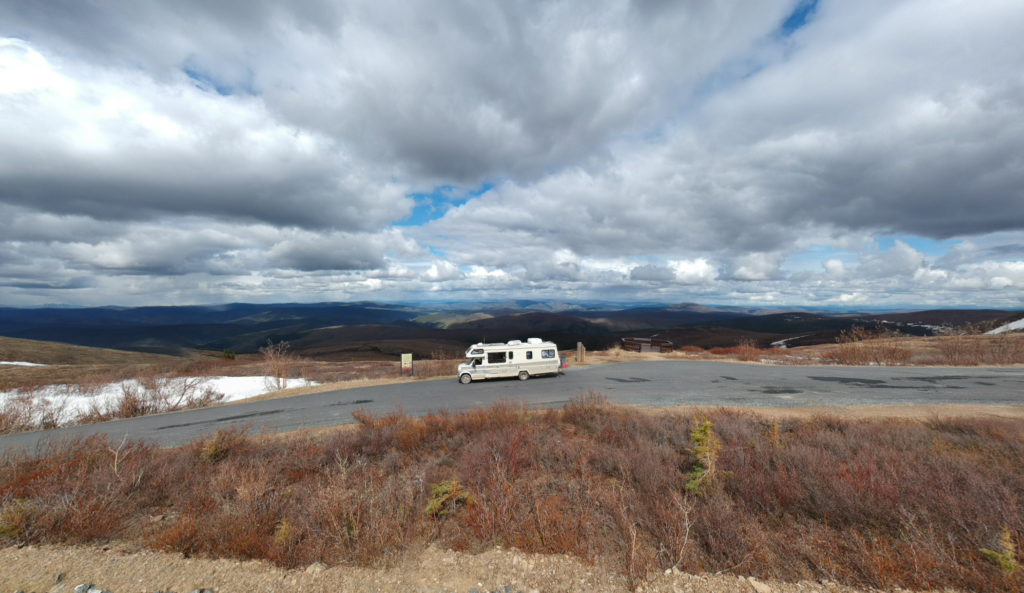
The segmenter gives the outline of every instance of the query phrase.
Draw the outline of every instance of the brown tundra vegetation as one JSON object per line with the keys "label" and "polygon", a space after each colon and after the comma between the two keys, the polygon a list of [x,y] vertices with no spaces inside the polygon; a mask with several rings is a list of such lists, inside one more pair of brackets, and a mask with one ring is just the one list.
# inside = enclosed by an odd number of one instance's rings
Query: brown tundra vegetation
{"label": "brown tundra vegetation", "polygon": [[905,366],[1003,366],[1024,364],[1024,333],[1010,333],[994,335],[972,334],[952,330],[946,335],[930,337],[914,337],[887,330],[869,330],[859,326],[839,333],[835,344],[825,344],[787,348],[762,348],[754,341],[744,340],[734,346],[705,349],[692,346],[683,346],[668,354],[646,353],[642,354],[630,353],[617,349],[592,354],[594,362],[620,362],[640,360],[695,358],[705,360],[734,360],[788,365]]}
{"label": "brown tundra vegetation", "polygon": [[675,567],[692,573],[730,571],[766,579],[827,579],[858,587],[1000,591],[1024,590],[1019,544],[1024,525],[1024,422],[999,419],[959,419],[846,421],[831,417],[770,421],[753,414],[714,408],[702,414],[654,413],[608,404],[601,395],[589,392],[552,411],[503,402],[487,408],[410,417],[398,410],[383,416],[357,413],[358,425],[298,436],[243,436],[244,429],[219,433],[181,448],[162,449],[139,442],[112,443],[100,438],[54,444],[35,453],[7,452],[0,461],[0,540],[6,544],[132,541],[156,549],[213,557],[266,559],[284,567],[303,567],[312,563],[378,565],[395,564],[406,551],[430,544],[473,552],[499,545],[529,552],[570,554],[588,561],[613,564],[634,588],[652,571]]}

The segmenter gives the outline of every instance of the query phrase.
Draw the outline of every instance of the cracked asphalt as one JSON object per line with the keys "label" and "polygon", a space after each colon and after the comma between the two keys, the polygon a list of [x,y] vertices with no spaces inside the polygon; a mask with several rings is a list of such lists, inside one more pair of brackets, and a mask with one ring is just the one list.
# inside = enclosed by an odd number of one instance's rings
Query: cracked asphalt
{"label": "cracked asphalt", "polygon": [[238,424],[252,424],[252,430],[278,432],[353,422],[351,412],[360,407],[372,412],[388,412],[400,405],[406,413],[419,414],[443,408],[458,410],[508,399],[538,406],[558,406],[574,396],[591,389],[602,392],[617,403],[653,406],[697,405],[718,406],[834,406],[896,404],[1024,404],[1024,367],[980,367],[968,368],[777,366],[699,361],[661,361],[610,364],[568,369],[557,376],[533,378],[524,382],[513,379],[460,385],[455,379],[377,386],[243,403],[38,432],[0,437],[0,451],[18,447],[33,448],[51,439],[76,438],[105,433],[114,438],[143,438],[167,447],[184,444],[206,433]]}

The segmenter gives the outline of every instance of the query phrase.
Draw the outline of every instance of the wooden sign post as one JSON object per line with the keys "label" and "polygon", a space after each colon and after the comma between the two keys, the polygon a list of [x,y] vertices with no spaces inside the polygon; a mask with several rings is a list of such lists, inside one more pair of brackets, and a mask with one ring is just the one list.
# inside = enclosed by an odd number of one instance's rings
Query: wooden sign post
{"label": "wooden sign post", "polygon": [[413,357],[412,353],[402,353],[401,356],[401,374],[404,376],[407,370],[410,376],[414,376],[413,361]]}
{"label": "wooden sign post", "polygon": [[586,351],[585,347],[581,342],[577,342],[577,362],[582,364],[585,363]]}

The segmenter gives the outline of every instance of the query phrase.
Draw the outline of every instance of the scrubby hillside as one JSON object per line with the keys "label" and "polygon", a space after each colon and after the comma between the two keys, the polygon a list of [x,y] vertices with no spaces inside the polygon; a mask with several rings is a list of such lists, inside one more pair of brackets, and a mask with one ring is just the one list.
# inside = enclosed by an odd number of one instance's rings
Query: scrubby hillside
{"label": "scrubby hillside", "polygon": [[62,343],[0,337],[0,361],[17,361],[49,365],[94,365],[117,364],[133,365],[140,364],[162,364],[180,361],[180,358],[164,355],[133,352],[71,345]]}
{"label": "scrubby hillside", "polygon": [[512,404],[412,418],[398,412],[382,416],[354,413],[361,424],[289,439],[267,435],[245,439],[239,431],[219,432],[180,449],[163,449],[139,443],[112,444],[103,439],[54,444],[35,455],[6,455],[0,465],[0,536],[7,545],[123,541],[162,550],[215,558],[264,559],[288,568],[324,564],[395,565],[428,545],[477,552],[500,546],[526,553],[563,554],[613,565],[631,591],[657,571],[734,572],[763,579],[833,581],[865,588],[1007,592],[1024,588],[1016,544],[1024,530],[1024,425],[1010,418],[849,421],[827,416],[770,419],[733,410],[656,414],[608,404],[594,393],[573,399],[560,410],[538,410]]}

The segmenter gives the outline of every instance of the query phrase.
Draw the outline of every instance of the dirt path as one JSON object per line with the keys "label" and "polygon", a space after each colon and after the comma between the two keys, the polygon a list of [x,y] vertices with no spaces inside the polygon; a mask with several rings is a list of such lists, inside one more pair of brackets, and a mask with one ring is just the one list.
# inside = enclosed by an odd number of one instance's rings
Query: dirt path
{"label": "dirt path", "polygon": [[[474,555],[429,548],[417,554],[411,554],[397,567],[382,569],[313,566],[304,570],[283,570],[263,562],[201,559],[112,545],[106,547],[50,547],[0,548],[0,591],[71,593],[77,585],[87,584],[116,593],[151,593],[158,590],[185,593],[198,589],[212,589],[217,593],[289,592],[334,593],[374,591],[382,593],[498,591],[555,593],[572,591],[627,592],[625,578],[602,566],[585,564],[567,557],[524,554],[515,551],[493,550]],[[651,593],[767,593],[742,576],[670,574],[653,574],[636,590]],[[804,581],[799,584],[768,582],[771,591],[782,593],[853,593],[858,590],[836,585]],[[54,583],[58,574],[65,574],[60,585]]]}

